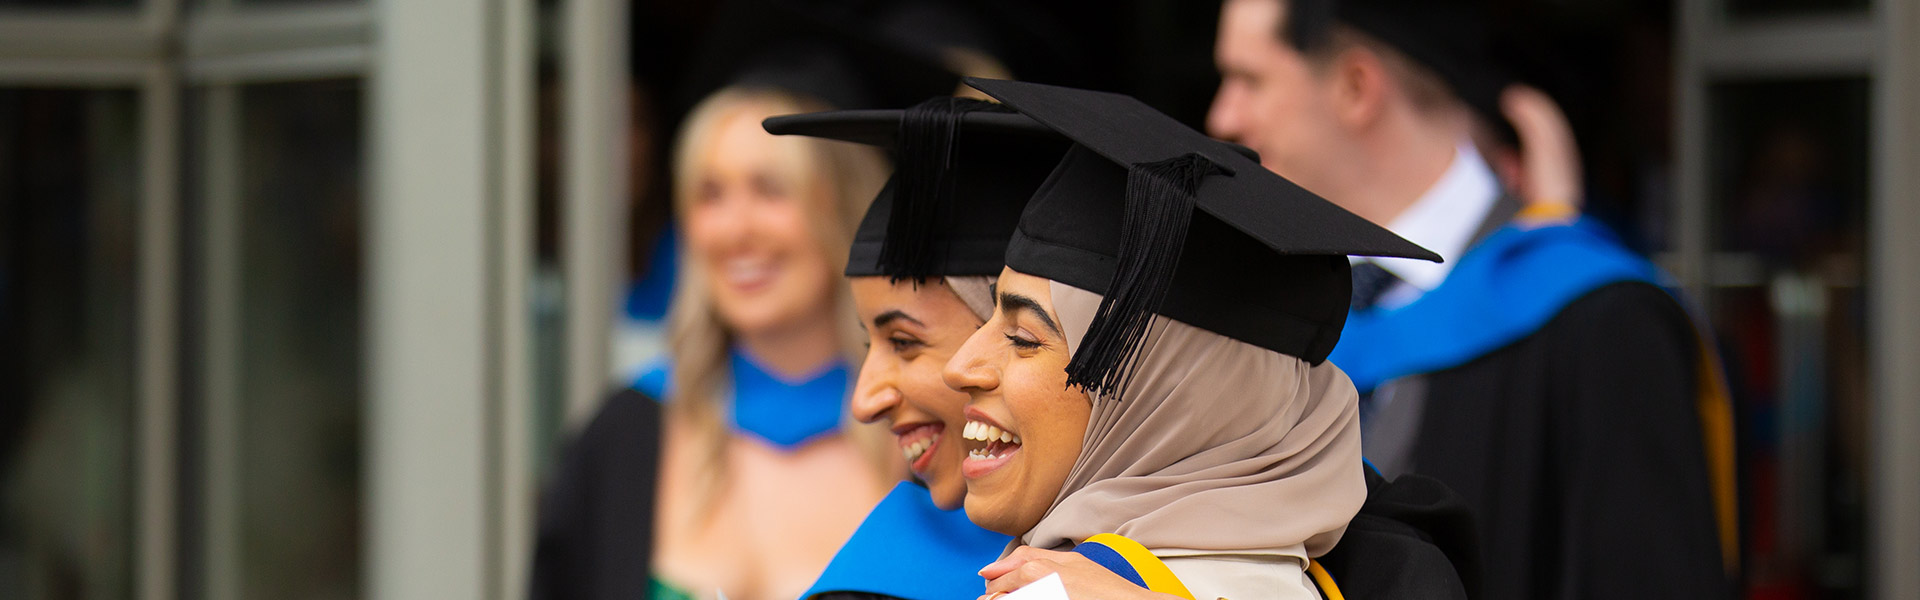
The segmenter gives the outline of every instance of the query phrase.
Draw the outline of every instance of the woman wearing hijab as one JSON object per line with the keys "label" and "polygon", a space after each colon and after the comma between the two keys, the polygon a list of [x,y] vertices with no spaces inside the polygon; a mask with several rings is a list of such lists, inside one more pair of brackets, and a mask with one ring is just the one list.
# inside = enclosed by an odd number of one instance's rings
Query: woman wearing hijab
{"label": "woman wearing hijab", "polygon": [[803,599],[898,598],[907,600],[970,599],[978,594],[977,568],[996,559],[1010,538],[974,526],[959,509],[966,489],[961,474],[961,409],[968,397],[943,385],[942,370],[948,359],[992,312],[991,283],[1002,267],[1006,244],[1026,202],[1065,149],[1066,141],[1037,123],[989,102],[940,97],[906,110],[838,111],[770,118],[767,131],[863,143],[891,149],[898,168],[857,229],[846,268],[859,321],[867,330],[869,348],[851,399],[852,414],[860,421],[887,425],[917,481],[900,483],[868,516]]}
{"label": "woman wearing hijab", "polygon": [[970,84],[1076,142],[1029,203],[1008,249],[993,316],[947,364],[947,384],[970,395],[964,414],[966,511],[977,525],[1019,538],[1003,560],[983,569],[988,596],[1011,591],[1050,573],[1060,573],[1071,597],[1153,597],[1142,590],[1186,598],[1315,598],[1337,586],[1311,561],[1332,549],[1366,498],[1354,387],[1325,357],[1338,339],[1351,291],[1346,254],[1434,259],[1430,253],[1293,185],[1224,144],[1212,141],[1126,96],[1002,81],[969,80]]}

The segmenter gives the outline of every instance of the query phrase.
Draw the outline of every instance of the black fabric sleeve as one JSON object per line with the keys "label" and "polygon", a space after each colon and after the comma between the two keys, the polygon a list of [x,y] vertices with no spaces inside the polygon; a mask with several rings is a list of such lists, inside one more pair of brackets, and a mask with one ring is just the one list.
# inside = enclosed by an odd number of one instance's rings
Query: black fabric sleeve
{"label": "black fabric sleeve", "polygon": [[1455,493],[1437,480],[1418,475],[1403,475],[1389,482],[1368,467],[1366,473],[1369,495],[1359,514],[1352,520],[1336,547],[1318,559],[1345,597],[1360,600],[1462,600],[1478,596],[1480,570],[1477,543],[1471,511]]}
{"label": "black fabric sleeve", "polygon": [[590,501],[583,491],[591,486],[589,465],[594,463],[593,448],[584,434],[568,442],[549,485],[542,491],[537,510],[537,528],[530,582],[532,600],[560,600],[586,597],[582,588],[588,557],[578,555]]}
{"label": "black fabric sleeve", "polygon": [[1547,517],[1558,521],[1557,547],[1535,549],[1543,555],[1560,557],[1539,565],[1556,572],[1541,580],[1557,582],[1558,590],[1538,590],[1559,598],[1727,598],[1729,590],[1720,559],[1696,398],[1696,339],[1683,309],[1662,289],[1643,283],[1622,283],[1600,288],[1568,306],[1548,328],[1547,386],[1555,472],[1561,510]]}
{"label": "black fabric sleeve", "polygon": [[529,595],[535,600],[564,600],[612,598],[645,598],[649,594],[654,495],[660,453],[661,409],[657,401],[634,390],[622,390],[609,397],[592,420],[566,448],[540,501]]}

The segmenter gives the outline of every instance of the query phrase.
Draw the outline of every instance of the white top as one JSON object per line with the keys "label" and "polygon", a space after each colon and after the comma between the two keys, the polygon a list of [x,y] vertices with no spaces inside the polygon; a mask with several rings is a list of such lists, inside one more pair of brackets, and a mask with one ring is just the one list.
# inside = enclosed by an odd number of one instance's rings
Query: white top
{"label": "white top", "polygon": [[1385,226],[1390,231],[1440,255],[1446,262],[1434,263],[1416,259],[1356,257],[1354,263],[1372,261],[1401,280],[1383,293],[1377,305],[1384,308],[1403,306],[1439,285],[1450,272],[1454,264],[1466,250],[1502,192],[1499,182],[1490,168],[1471,142],[1463,141],[1456,145],[1455,156],[1446,172],[1415,202]]}
{"label": "white top", "polygon": [[1163,556],[1162,561],[1192,594],[1196,600],[1322,600],[1320,595],[1306,572],[1304,563],[1296,556],[1265,554],[1246,554],[1232,555],[1212,554],[1193,556]]}

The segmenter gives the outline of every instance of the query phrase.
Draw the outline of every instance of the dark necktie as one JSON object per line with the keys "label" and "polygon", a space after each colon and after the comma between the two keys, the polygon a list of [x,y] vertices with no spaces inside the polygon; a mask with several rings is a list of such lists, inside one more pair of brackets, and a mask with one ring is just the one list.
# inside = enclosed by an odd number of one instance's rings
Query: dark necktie
{"label": "dark necktie", "polygon": [[1362,261],[1351,266],[1353,288],[1350,307],[1354,310],[1365,310],[1373,307],[1384,293],[1400,280],[1400,279],[1376,263],[1369,261]]}

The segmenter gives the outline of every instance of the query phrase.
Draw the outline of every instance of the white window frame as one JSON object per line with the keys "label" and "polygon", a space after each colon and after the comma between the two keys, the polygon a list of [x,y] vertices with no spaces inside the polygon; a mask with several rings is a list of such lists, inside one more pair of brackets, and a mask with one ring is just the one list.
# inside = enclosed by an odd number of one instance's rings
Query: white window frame
{"label": "white window frame", "polygon": [[367,306],[367,596],[374,598],[516,598],[524,596],[532,533],[533,487],[527,422],[531,403],[528,288],[532,252],[534,16],[533,0],[375,0],[368,131],[371,150]]}
{"label": "white window frame", "polygon": [[[211,599],[237,598],[237,380],[239,86],[269,82],[360,76],[367,82],[367,224],[365,474],[364,594],[377,598],[458,597],[514,599],[525,595],[534,498],[527,416],[531,410],[527,289],[532,252],[534,0],[395,0],[256,7],[215,0],[188,12],[179,0],[142,0],[134,9],[0,10],[0,85],[135,90],[140,95],[141,139],[136,381],[137,479],[134,561],[136,598],[169,600],[178,594],[180,458],[178,371],[198,363],[206,382],[206,457],[204,578]],[[188,233],[206,240],[206,347],[202,357],[179,356],[181,173],[198,168],[205,177],[206,230]],[[183,92],[202,89],[208,105],[201,131],[205,164],[182,164]],[[614,5],[610,0],[581,0],[579,4]],[[624,30],[611,41],[624,49]]]}

